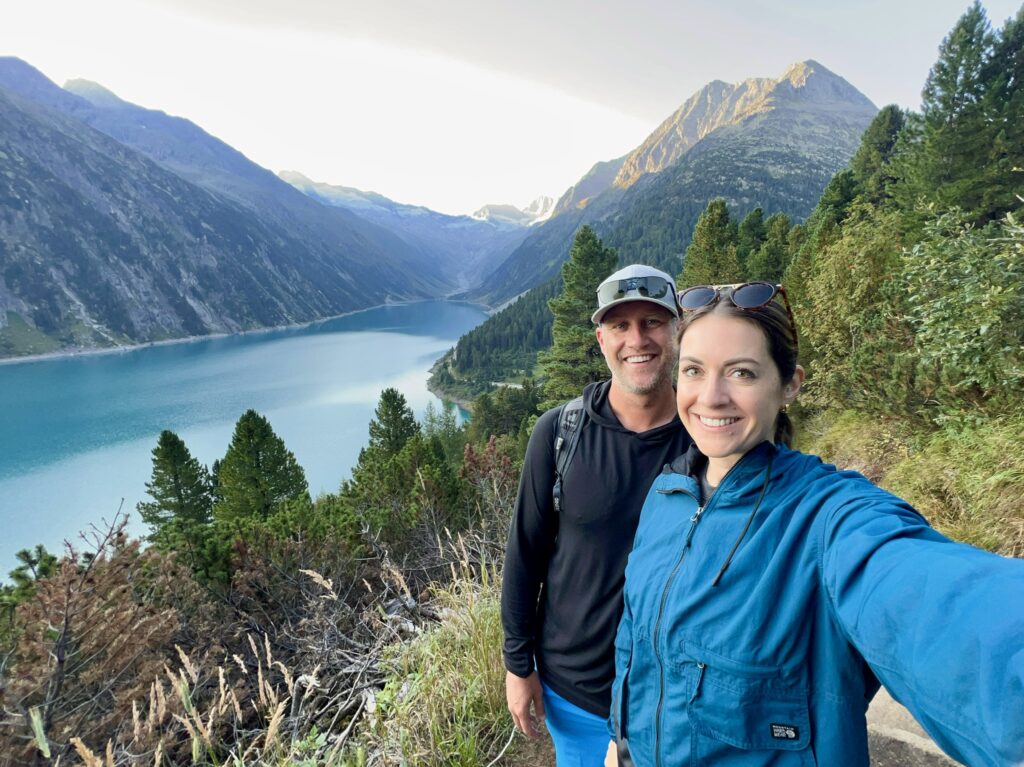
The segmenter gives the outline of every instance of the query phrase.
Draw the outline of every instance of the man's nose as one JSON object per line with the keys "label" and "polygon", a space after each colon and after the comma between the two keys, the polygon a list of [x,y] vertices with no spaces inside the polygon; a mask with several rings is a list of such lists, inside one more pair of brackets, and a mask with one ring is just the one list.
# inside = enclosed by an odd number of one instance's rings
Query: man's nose
{"label": "man's nose", "polygon": [[627,342],[635,348],[643,347],[646,343],[647,337],[647,330],[641,323],[637,323],[630,326],[627,333]]}

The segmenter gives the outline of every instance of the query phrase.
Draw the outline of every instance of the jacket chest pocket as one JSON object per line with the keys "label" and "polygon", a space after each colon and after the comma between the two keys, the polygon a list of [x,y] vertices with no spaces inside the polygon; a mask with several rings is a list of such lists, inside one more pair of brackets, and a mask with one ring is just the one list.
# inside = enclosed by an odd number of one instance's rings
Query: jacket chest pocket
{"label": "jacket chest pocket", "polygon": [[811,732],[808,697],[804,691],[780,687],[778,681],[746,677],[707,666],[703,670],[688,708],[693,739],[692,746],[696,764],[713,764],[717,767],[760,765],[779,767],[815,767],[816,763],[811,747]]}

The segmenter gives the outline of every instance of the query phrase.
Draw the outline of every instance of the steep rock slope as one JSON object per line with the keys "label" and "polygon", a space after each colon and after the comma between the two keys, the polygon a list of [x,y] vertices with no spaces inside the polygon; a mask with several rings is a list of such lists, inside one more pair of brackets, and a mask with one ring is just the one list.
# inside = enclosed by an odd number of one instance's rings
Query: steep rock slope
{"label": "steep rock slope", "polygon": [[392,300],[429,296],[433,291],[406,280],[386,253],[364,244],[357,258],[349,258],[344,246],[316,246],[272,219],[263,220],[240,203],[189,182],[136,151],[72,117],[0,88],[0,326],[0,357],[58,348],[85,348],[307,321]]}

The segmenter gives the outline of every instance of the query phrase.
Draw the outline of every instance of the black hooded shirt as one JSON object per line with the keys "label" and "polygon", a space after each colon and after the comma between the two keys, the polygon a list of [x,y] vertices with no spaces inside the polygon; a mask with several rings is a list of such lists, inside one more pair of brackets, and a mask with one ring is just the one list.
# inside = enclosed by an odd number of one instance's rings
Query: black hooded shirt
{"label": "black hooded shirt", "polygon": [[536,666],[544,682],[565,699],[598,716],[607,717],[610,704],[610,689],[614,676],[614,637],[621,614],[624,570],[646,494],[663,467],[684,452],[692,442],[676,416],[670,423],[639,434],[622,427],[608,402],[609,382],[587,385],[583,397],[586,412],[578,449],[563,478],[561,515],[554,511],[552,497],[555,470],[553,444],[560,408],[549,410],[538,419],[528,445],[506,551],[502,593],[502,621],[505,634],[504,658],[507,669],[518,676],[527,677]]}

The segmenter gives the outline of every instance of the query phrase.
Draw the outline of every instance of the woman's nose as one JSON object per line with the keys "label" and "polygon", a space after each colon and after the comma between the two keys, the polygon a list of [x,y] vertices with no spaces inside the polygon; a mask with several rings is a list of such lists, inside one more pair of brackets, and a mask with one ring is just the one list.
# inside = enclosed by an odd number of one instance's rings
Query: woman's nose
{"label": "woman's nose", "polygon": [[727,385],[719,376],[710,376],[704,381],[699,394],[699,399],[702,404],[710,406],[719,406],[728,403],[729,399]]}

